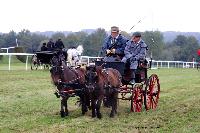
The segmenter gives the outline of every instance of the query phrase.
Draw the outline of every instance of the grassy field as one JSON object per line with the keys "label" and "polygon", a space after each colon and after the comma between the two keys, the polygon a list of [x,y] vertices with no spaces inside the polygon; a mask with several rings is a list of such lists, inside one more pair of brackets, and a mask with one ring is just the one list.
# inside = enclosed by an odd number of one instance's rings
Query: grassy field
{"label": "grassy field", "polygon": [[0,133],[9,132],[16,132],[67,132],[71,133],[78,132],[76,133],[87,132],[101,132],[105,133],[125,132],[129,133],[140,132],[159,132],[157,133],[166,132],[187,133],[200,132],[200,73],[195,69],[160,69],[148,71],[150,73],[155,73],[159,76],[161,85],[161,91],[158,109],[151,111],[144,111],[140,113],[130,113],[130,102],[126,101],[119,101],[118,114],[115,118],[109,118],[110,109],[102,108],[103,118],[100,120],[96,118],[94,119],[91,118],[91,110],[84,116],[82,116],[80,108],[75,105],[76,98],[71,98],[69,101],[69,116],[65,118],[60,118],[59,112],[60,108],[60,100],[56,98],[53,92],[53,86],[51,83],[49,71],[0,71]]}

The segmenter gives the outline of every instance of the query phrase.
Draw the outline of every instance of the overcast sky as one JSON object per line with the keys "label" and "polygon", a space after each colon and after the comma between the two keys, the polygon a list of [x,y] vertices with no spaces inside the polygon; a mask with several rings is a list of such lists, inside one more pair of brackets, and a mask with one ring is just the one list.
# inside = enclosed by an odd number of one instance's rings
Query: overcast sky
{"label": "overcast sky", "polygon": [[[109,30],[111,26],[115,25],[120,27],[120,29],[129,32],[136,31],[154,30],[167,31],[200,32],[200,5],[198,0],[0,0],[0,32],[8,32],[11,30],[18,32],[24,29],[28,29],[33,32],[36,31],[79,31],[82,29],[95,29],[100,27]],[[131,31],[129,29],[134,25],[136,25]],[[137,22],[141,19],[141,23]]]}

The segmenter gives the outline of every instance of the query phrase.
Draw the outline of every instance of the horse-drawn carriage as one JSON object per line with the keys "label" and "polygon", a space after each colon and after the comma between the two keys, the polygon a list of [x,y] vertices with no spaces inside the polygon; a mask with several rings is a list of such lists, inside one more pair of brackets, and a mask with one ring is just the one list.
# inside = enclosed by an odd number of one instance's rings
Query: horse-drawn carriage
{"label": "horse-drawn carriage", "polygon": [[[101,118],[100,110],[101,102],[104,98],[106,103],[109,98],[113,103],[109,104],[112,108],[110,116],[113,117],[116,112],[117,107],[116,100],[117,99],[127,100],[131,102],[131,112],[141,112],[144,104],[145,109],[147,110],[156,108],[158,103],[160,91],[160,85],[158,77],[156,74],[152,74],[149,78],[147,75],[147,71],[150,67],[149,63],[145,60],[146,61],[140,61],[139,64],[138,69],[136,73],[136,84],[129,84],[130,79],[130,71],[126,67],[126,65],[122,62],[110,62],[96,61],[94,66],[88,66],[86,70],[82,68],[78,68],[74,69],[69,66],[67,66],[65,62],[61,56],[54,56],[52,60],[52,69],[50,70],[52,79],[54,84],[58,88],[56,93],[57,97],[61,97],[61,117],[68,115],[67,102],[68,98],[72,96],[80,96],[80,101],[82,105],[82,114],[86,114],[84,113],[87,112],[87,107],[92,108],[92,116],[95,117],[97,112],[97,117]],[[97,70],[101,70],[98,73]],[[101,74],[101,79],[99,73]],[[112,77],[109,76],[112,75]]]}
{"label": "horse-drawn carriage", "polygon": [[125,63],[121,62],[108,62],[96,61],[94,65],[101,66],[104,68],[113,68],[119,71],[122,76],[121,83],[122,81],[122,85],[118,90],[118,91],[120,94],[118,98],[119,99],[123,100],[127,100],[131,101],[131,111],[134,112],[141,112],[143,103],[146,110],[153,109],[155,109],[157,106],[159,97],[160,89],[160,85],[158,77],[156,74],[153,74],[149,77],[148,78],[147,71],[151,66],[151,61],[148,62],[147,60],[140,60],[138,64],[139,64],[136,72],[135,79],[136,83],[134,84],[130,84],[129,82],[131,79],[131,72],[129,68],[130,67],[127,67]]}
{"label": "horse-drawn carriage", "polygon": [[32,56],[31,61],[31,70],[37,70],[40,66],[41,68],[43,67],[45,69],[49,69],[51,65],[51,60],[53,57],[53,52],[51,51],[38,51]]}
{"label": "horse-drawn carriage", "polygon": [[[61,50],[57,49],[52,51],[40,51],[34,52],[36,53],[32,56],[31,61],[31,70],[37,70],[39,66],[40,67],[45,69],[49,69],[52,64],[52,62],[51,61],[55,53],[56,53],[60,52],[65,53],[65,57],[67,61],[68,65],[76,67],[74,66],[82,64],[80,62],[80,57],[83,51],[83,49],[82,45],[80,45],[76,48],[72,47],[74,48],[65,49],[65,48]],[[78,63],[80,64],[77,64]]]}

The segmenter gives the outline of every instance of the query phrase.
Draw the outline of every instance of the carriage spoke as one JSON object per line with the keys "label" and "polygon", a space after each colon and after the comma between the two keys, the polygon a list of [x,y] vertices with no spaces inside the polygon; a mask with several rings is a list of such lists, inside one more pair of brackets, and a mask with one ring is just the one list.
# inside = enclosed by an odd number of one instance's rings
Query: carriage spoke
{"label": "carriage spoke", "polygon": [[153,74],[152,77],[151,75],[146,85],[145,90],[145,98],[144,103],[145,101],[145,106],[146,110],[153,109],[155,109],[157,106],[159,97],[160,89],[159,80],[157,76],[158,75]]}
{"label": "carriage spoke", "polygon": [[142,111],[143,97],[143,93],[141,89],[142,87],[141,86],[137,86],[132,93],[131,106],[131,111],[134,112],[141,112]]}

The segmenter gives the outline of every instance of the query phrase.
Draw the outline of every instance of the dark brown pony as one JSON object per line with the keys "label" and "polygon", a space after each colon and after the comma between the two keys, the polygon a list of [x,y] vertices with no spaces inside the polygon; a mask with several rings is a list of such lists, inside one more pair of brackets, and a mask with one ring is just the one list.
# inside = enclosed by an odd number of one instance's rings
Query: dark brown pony
{"label": "dark brown pony", "polygon": [[87,107],[84,101],[85,95],[84,97],[85,79],[85,70],[81,68],[74,69],[66,65],[65,58],[63,54],[55,54],[52,59],[52,67],[50,71],[52,80],[54,85],[57,86],[58,94],[59,95],[61,96],[61,109],[60,113],[61,117],[64,117],[68,115],[67,101],[69,97],[75,95],[80,97],[80,100],[82,104],[82,114],[86,114],[84,113],[87,112]]}
{"label": "dark brown pony", "polygon": [[89,66],[88,68],[87,66],[86,79],[86,86],[88,93],[89,91],[91,101],[92,111],[92,117],[96,117],[101,118],[102,116],[100,111],[100,107],[103,99],[106,97],[110,101],[112,108],[110,115],[110,117],[114,117],[114,116],[117,112],[117,106],[118,90],[121,85],[121,76],[119,72],[115,69],[110,68],[106,69],[102,69],[102,67],[98,66]]}

